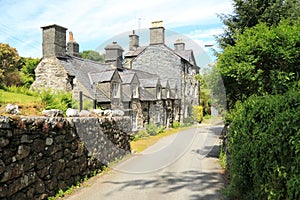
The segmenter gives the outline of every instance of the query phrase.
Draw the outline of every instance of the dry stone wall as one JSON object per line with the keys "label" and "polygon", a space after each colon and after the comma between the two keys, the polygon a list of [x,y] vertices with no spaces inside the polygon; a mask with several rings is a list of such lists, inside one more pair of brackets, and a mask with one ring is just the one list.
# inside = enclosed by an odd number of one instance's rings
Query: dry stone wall
{"label": "dry stone wall", "polygon": [[42,117],[8,117],[0,116],[0,199],[6,200],[13,199],[45,199],[56,194],[59,189],[63,190],[79,181],[86,176],[90,175],[94,171],[99,169],[118,158],[130,153],[129,134],[131,121],[129,117],[77,118],[68,118],[56,117],[52,118]]}

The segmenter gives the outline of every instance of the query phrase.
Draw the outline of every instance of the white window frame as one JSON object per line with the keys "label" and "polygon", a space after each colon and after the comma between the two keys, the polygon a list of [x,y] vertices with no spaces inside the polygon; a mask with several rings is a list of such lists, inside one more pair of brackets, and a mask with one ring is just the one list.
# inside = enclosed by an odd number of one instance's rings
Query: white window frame
{"label": "white window frame", "polygon": [[112,97],[115,98],[120,98],[120,83],[116,82],[113,82],[112,85]]}
{"label": "white window frame", "polygon": [[133,98],[139,98],[139,89],[138,84],[133,84],[132,86],[132,90]]}
{"label": "white window frame", "polygon": [[157,95],[156,93],[157,99],[161,99],[161,87],[159,85],[157,88]]}

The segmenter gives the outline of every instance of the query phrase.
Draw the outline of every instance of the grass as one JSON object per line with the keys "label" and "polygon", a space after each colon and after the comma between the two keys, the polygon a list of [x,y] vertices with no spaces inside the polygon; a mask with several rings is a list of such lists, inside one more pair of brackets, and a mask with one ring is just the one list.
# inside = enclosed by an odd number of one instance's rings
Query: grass
{"label": "grass", "polygon": [[184,128],[179,128],[175,129],[171,128],[167,130],[166,130],[162,133],[158,134],[154,136],[150,136],[145,138],[141,138],[141,139],[135,141],[131,141],[130,145],[131,145],[132,150],[136,152],[141,152],[147,148],[148,147],[152,145],[162,138],[179,132],[179,131],[184,130],[191,128],[192,127],[182,127]]}
{"label": "grass", "polygon": [[31,96],[23,94],[10,92],[5,91],[1,89],[0,90],[0,103],[6,104],[9,103],[13,103],[11,104],[18,103],[23,103],[21,104],[30,103],[39,103],[41,102],[39,98],[34,96]]}
{"label": "grass", "polygon": [[40,115],[43,108],[40,98],[33,96],[17,93],[5,91],[1,89],[0,90],[0,114],[6,114],[2,112],[5,108],[7,104],[14,104],[18,105],[20,111],[22,115]]}

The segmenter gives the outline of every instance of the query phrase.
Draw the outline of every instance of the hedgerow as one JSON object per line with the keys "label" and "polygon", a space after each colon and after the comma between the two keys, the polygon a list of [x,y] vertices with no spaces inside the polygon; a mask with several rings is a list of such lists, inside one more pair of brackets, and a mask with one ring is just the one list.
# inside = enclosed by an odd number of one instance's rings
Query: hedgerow
{"label": "hedgerow", "polygon": [[244,103],[237,103],[235,108],[232,113],[229,134],[229,150],[231,157],[231,162],[228,168],[230,176],[230,183],[227,189],[228,196],[233,199],[300,199],[300,192],[299,188],[300,182],[300,95],[299,86],[282,95],[266,96],[259,97],[255,96],[250,97]]}

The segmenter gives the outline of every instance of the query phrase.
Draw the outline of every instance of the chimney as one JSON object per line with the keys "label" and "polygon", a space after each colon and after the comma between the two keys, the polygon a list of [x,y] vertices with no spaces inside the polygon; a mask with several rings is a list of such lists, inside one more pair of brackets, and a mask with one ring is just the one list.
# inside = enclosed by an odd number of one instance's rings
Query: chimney
{"label": "chimney", "polygon": [[185,43],[181,40],[183,39],[177,39],[175,43],[174,42],[174,47],[176,51],[184,51],[185,49]]}
{"label": "chimney", "polygon": [[54,24],[52,25],[41,27],[42,29],[42,37],[43,41],[42,44],[43,53],[43,57],[64,57],[66,54],[66,32],[67,28]]}
{"label": "chimney", "polygon": [[164,32],[165,30],[162,24],[164,22],[162,21],[156,21],[152,22],[152,27],[150,29],[150,45],[160,44],[164,44],[165,40],[164,36]]}
{"label": "chimney", "polygon": [[129,51],[135,51],[139,46],[139,36],[135,34],[135,31],[133,30],[132,34],[129,35]]}
{"label": "chimney", "polygon": [[79,45],[74,39],[73,34],[70,30],[69,35],[69,40],[67,44],[67,48],[68,54],[72,56],[76,56],[79,57]]}
{"label": "chimney", "polygon": [[123,51],[124,51],[122,47],[121,46],[116,43],[118,42],[112,42],[112,44],[107,45],[105,48],[105,63],[111,63],[117,67],[118,68],[122,68],[123,56]]}

